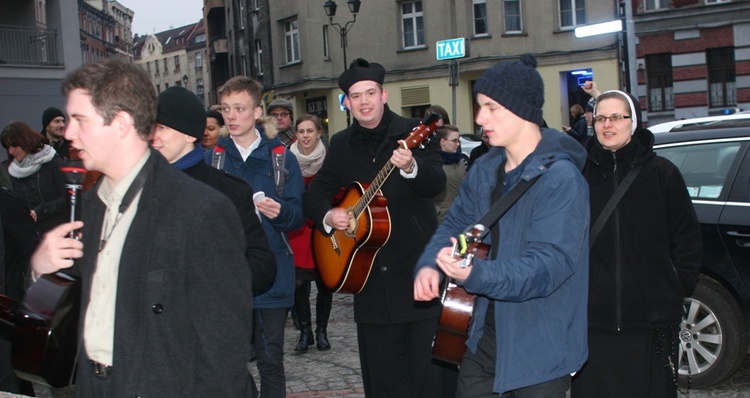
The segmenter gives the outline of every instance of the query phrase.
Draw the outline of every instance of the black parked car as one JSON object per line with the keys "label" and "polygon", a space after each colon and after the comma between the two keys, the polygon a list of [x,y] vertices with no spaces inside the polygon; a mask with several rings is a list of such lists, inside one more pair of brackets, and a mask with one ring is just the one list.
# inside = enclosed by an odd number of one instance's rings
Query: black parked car
{"label": "black parked car", "polygon": [[750,146],[750,120],[743,126],[714,124],[656,134],[656,152],[671,161],[681,170],[701,225],[704,248],[704,259],[700,281],[692,297],[685,300],[685,312],[680,333],[680,384],[685,387],[690,379],[691,387],[700,388],[717,384],[732,375],[744,361],[748,348],[748,326],[750,322],[750,157],[748,153]]}

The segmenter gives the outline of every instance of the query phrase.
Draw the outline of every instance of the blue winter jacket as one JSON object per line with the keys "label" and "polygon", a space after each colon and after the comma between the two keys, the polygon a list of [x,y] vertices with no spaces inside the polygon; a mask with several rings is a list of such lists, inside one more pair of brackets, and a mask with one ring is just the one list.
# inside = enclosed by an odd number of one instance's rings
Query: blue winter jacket
{"label": "blue winter jacket", "polygon": [[[542,139],[535,150],[516,168],[506,173],[504,195],[521,179],[528,180],[540,174],[537,181],[500,220],[500,242],[491,242],[491,233],[483,241],[498,247],[496,259],[475,260],[470,275],[461,285],[469,292],[477,295],[467,343],[468,349],[475,353],[484,327],[489,300],[494,300],[497,347],[494,392],[501,393],[551,380],[578,371],[587,359],[587,314],[589,203],[587,183],[580,172],[585,163],[586,151],[574,139],[555,130],[542,129]],[[476,161],[463,181],[458,196],[419,260],[416,271],[424,265],[436,268],[435,259],[439,250],[450,245],[449,238],[457,236],[488,211],[499,168],[506,156],[504,148],[494,148]]]}
{"label": "blue winter jacket", "polygon": [[[276,191],[271,150],[282,143],[274,134],[276,129],[271,129],[270,134],[273,138],[268,138],[263,127],[257,126],[260,135],[261,143],[244,162],[231,137],[221,137],[216,145],[225,148],[225,158],[223,170],[247,181],[255,192],[263,191],[267,197],[274,199],[281,204],[280,215],[271,220],[261,214],[261,221],[270,246],[276,257],[277,273],[273,286],[266,292],[254,298],[253,303],[254,308],[288,308],[293,306],[295,286],[295,271],[292,251],[288,243],[287,233],[299,229],[304,223],[301,198],[304,191],[303,180],[297,159],[290,151],[286,150],[285,167],[288,173],[281,198]],[[210,165],[213,151],[205,151],[204,160]]]}

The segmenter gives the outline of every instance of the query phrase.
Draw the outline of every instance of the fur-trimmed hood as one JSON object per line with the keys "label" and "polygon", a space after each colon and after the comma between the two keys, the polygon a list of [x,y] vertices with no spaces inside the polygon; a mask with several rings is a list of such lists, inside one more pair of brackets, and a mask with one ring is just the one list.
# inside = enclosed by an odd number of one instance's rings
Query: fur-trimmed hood
{"label": "fur-trimmed hood", "polygon": [[262,116],[256,120],[256,125],[262,127],[262,131],[264,132],[266,137],[270,140],[272,140],[277,137],[279,132],[274,120],[270,117],[266,116]]}

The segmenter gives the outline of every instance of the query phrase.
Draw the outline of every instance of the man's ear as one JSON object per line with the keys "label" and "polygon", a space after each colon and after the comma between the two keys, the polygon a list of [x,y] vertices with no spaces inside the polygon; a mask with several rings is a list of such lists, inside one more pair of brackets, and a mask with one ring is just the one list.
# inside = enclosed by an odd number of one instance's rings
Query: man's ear
{"label": "man's ear", "polygon": [[134,121],[133,117],[127,112],[123,111],[119,111],[114,117],[110,125],[116,128],[119,136],[123,137],[131,130],[135,130]]}

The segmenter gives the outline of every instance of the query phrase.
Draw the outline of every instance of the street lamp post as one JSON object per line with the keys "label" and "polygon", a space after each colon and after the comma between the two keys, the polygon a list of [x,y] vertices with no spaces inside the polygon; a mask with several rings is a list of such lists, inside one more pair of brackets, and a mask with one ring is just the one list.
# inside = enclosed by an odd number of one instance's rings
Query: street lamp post
{"label": "street lamp post", "polygon": [[[347,3],[349,10],[353,16],[353,19],[345,23],[343,26],[332,21],[336,13],[337,5],[334,0],[327,0],[324,6],[325,12],[329,19],[329,24],[339,33],[341,45],[343,53],[344,67],[344,71],[348,68],[347,57],[347,35],[351,27],[356,21],[356,17],[361,5],[361,0],[348,0]],[[347,126],[350,126],[350,113],[348,108],[346,112]]]}
{"label": "street lamp post", "polygon": [[635,59],[631,55],[631,51],[635,52],[631,47],[632,42],[627,38],[634,33],[628,17],[629,4],[629,0],[621,0],[618,4],[618,10],[619,18],[608,22],[600,23],[578,27],[574,30],[576,38],[582,38],[611,33],[619,33],[619,39],[621,44],[618,45],[618,49],[621,79],[626,91],[632,93],[637,84],[637,80],[633,74],[634,70],[631,66],[631,62]]}

